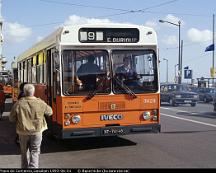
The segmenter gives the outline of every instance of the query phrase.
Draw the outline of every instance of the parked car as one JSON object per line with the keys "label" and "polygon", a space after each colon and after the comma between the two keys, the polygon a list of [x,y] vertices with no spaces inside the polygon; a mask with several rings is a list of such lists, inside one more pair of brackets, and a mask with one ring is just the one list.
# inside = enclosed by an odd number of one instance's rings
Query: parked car
{"label": "parked car", "polygon": [[214,110],[216,113],[216,93],[213,98],[213,104]]}
{"label": "parked car", "polygon": [[197,93],[199,96],[199,100],[204,102],[208,103],[212,101],[213,101],[214,97],[216,93],[216,89],[214,88],[210,88],[198,87],[194,87],[196,88],[191,88],[192,91]]}
{"label": "parked car", "polygon": [[160,89],[161,92],[160,97],[160,102],[166,102],[171,103],[169,104],[173,106],[177,106],[180,104],[189,104],[192,106],[196,106],[197,102],[199,99],[199,97],[197,93],[193,92],[190,91],[188,86],[183,84],[161,84]]}

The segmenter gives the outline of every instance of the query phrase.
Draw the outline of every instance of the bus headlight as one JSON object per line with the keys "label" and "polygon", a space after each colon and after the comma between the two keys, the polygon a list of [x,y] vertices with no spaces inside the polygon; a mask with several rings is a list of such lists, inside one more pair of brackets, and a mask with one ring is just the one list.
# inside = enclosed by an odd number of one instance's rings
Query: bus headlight
{"label": "bus headlight", "polygon": [[143,115],[143,119],[145,120],[149,120],[151,118],[151,114],[148,110],[147,112],[144,112]]}
{"label": "bus headlight", "polygon": [[71,121],[68,120],[64,121],[64,125],[67,126],[71,125],[70,124],[70,122]]}
{"label": "bus headlight", "polygon": [[74,115],[71,120],[73,120],[71,121],[75,124],[77,124],[81,121],[81,117],[78,115]]}

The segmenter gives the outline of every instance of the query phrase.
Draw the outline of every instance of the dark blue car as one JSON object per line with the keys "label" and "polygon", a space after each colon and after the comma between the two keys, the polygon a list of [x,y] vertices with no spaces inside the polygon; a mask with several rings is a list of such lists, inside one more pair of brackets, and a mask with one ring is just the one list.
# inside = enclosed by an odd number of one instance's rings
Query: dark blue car
{"label": "dark blue car", "polygon": [[189,104],[192,106],[196,106],[197,102],[199,98],[198,94],[190,91],[188,86],[183,84],[161,84],[160,89],[160,102],[167,102],[171,105],[173,106],[177,106],[180,104]]}

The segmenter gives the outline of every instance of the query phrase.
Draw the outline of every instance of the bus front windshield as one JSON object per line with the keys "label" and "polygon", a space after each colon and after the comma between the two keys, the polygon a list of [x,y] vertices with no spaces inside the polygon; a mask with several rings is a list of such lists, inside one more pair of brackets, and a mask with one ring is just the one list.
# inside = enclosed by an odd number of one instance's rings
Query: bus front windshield
{"label": "bus front windshield", "polygon": [[[90,98],[97,94],[109,94],[112,92],[116,94],[131,94],[136,97],[136,94],[150,92],[157,92],[158,90],[157,63],[157,59],[154,51],[146,50],[117,50],[111,51],[110,55],[107,50],[64,50],[62,58],[63,70],[63,87],[62,87],[64,95],[84,95]],[[111,58],[108,58],[109,54]]]}
{"label": "bus front windshield", "polygon": [[102,93],[110,93],[110,91],[109,78],[106,76],[109,74],[108,57],[108,52],[103,50],[98,50],[93,51],[89,50],[79,50],[74,51],[70,50],[64,50],[62,60],[63,58],[63,94],[66,95],[86,95],[90,93],[90,92],[99,94]]}
{"label": "bus front windshield", "polygon": [[113,75],[114,93],[124,93],[129,91],[135,93],[152,92],[156,92],[158,89],[157,67],[157,59],[155,55],[154,51],[148,50],[135,50],[129,51],[121,50],[117,50],[112,52],[113,62]]}

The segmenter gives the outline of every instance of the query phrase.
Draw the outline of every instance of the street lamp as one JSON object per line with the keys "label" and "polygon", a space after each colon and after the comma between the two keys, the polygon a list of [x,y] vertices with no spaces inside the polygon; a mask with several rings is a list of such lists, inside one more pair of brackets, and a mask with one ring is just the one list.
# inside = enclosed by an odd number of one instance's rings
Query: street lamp
{"label": "street lamp", "polygon": [[164,58],[162,59],[166,61],[166,83],[168,83],[168,59]]}
{"label": "street lamp", "polygon": [[178,83],[181,84],[182,69],[181,53],[181,45],[180,47],[181,43],[180,44],[181,40],[181,34],[180,29],[181,25],[181,21],[178,21],[178,24],[163,20],[159,20],[159,22],[164,23],[168,23],[173,25],[178,26],[179,30],[179,50],[178,61],[179,67],[178,65],[179,74],[178,79]]}

